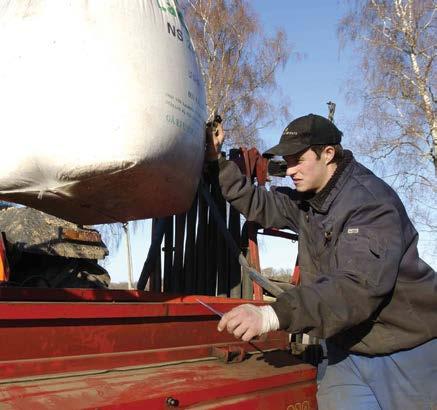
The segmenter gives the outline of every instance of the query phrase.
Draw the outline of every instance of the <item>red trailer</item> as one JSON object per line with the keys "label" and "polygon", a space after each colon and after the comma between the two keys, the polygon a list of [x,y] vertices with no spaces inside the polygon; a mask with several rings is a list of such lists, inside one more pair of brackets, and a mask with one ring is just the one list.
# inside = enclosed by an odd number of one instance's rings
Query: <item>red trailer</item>
{"label": "red trailer", "polygon": [[232,299],[202,296],[183,296],[179,297],[140,291],[64,289],[26,289],[2,288],[0,292],[0,339],[4,342],[0,354],[0,409],[93,409],[98,408],[147,409],[182,408],[197,409],[274,409],[307,410],[316,408],[316,369],[295,359],[288,351],[289,335],[283,332],[274,332],[250,344],[238,341],[225,332],[220,334],[216,329],[218,318],[197,301],[204,301],[222,313],[245,301]]}

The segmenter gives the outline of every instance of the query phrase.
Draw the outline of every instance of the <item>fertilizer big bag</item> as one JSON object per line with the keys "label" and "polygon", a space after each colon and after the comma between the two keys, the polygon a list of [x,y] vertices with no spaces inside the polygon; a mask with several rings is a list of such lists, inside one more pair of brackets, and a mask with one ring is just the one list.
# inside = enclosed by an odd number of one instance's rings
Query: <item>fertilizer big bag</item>
{"label": "fertilizer big bag", "polygon": [[176,0],[0,0],[0,199],[27,205],[79,224],[96,224],[163,216],[185,212],[191,205],[198,183],[204,157],[204,125],[206,118],[205,91],[193,46]]}

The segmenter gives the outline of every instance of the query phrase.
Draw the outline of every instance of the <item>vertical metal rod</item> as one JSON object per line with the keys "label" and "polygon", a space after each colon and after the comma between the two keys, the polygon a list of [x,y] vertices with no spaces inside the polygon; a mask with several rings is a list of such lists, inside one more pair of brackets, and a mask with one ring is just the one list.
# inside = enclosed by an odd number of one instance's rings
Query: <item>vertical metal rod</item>
{"label": "vertical metal rod", "polygon": [[[206,290],[208,295],[216,295],[217,275],[218,252],[217,239],[217,226],[214,218],[211,213],[211,209],[209,209],[209,214],[207,230],[208,239],[207,248],[207,260],[206,283]],[[212,195],[214,196],[215,185],[212,185],[211,188]]]}
{"label": "vertical metal rod", "polygon": [[[229,267],[229,276],[230,298],[242,298],[242,269],[237,259],[230,257],[228,261]],[[229,206],[229,230],[236,244],[241,248],[241,217],[240,213],[231,206]],[[229,155],[230,160],[236,160],[240,155],[240,149],[231,149]]]}
{"label": "vertical metal rod", "polygon": [[131,247],[130,238],[129,227],[128,222],[122,224],[123,229],[125,234],[126,244],[127,255],[128,275],[128,289],[130,290],[134,288],[133,285],[133,279],[132,258]]}
{"label": "vertical metal rod", "polygon": [[186,214],[176,215],[175,232],[175,251],[174,256],[173,267],[171,277],[171,287],[172,291],[178,293],[182,292],[184,287],[183,274],[183,260],[184,244],[185,230]]}
{"label": "vertical metal rod", "polygon": [[210,193],[206,188],[202,180],[200,184],[200,191],[210,206],[218,227],[225,238],[226,244],[234,257],[238,258],[240,264],[245,268],[246,268],[251,279],[259,284],[274,296],[279,296],[283,291],[280,287],[271,282],[250,266],[238,247],[227,229],[225,222],[221,217],[220,213]]}
{"label": "vertical metal rod", "polygon": [[183,291],[190,294],[195,292],[196,263],[196,251],[195,247],[196,229],[197,214],[198,204],[198,194],[196,194],[192,205],[190,209],[187,214],[187,228],[185,248],[184,265],[183,273],[185,280],[185,285]]}
{"label": "vertical metal rod", "polygon": [[[199,196],[198,223],[197,229],[196,246],[196,269],[197,273],[196,282],[196,292],[202,294],[206,294],[206,283],[207,249],[206,244],[208,239],[207,238],[208,210],[208,204],[203,196]],[[205,189],[209,189],[206,186]]]}
{"label": "vertical metal rod", "polygon": [[[229,258],[229,271],[230,293],[230,298],[242,298],[241,289],[241,267],[236,258]],[[241,231],[240,213],[230,206],[229,211],[229,230],[235,242],[241,247],[241,238],[240,229]]]}
{"label": "vertical metal rod", "polygon": [[171,286],[171,277],[173,262],[173,250],[174,252],[173,243],[173,216],[169,216],[165,218],[166,224],[164,242],[164,271],[163,269],[164,277],[164,284],[163,291],[168,292],[172,291]]}
{"label": "vertical metal rod", "polygon": [[[228,258],[229,260],[228,249],[225,238],[220,230],[217,233],[217,266],[218,286],[217,290],[218,296],[226,297],[230,295],[230,283],[229,279],[230,273],[228,267]],[[221,193],[220,187],[215,187],[214,192],[213,198],[221,219],[226,226],[227,213],[226,210],[226,203]]]}
{"label": "vertical metal rod", "polygon": [[157,252],[158,252],[153,269],[151,284],[150,290],[157,292],[162,292],[162,282],[161,259],[161,245],[163,236],[165,231],[166,223],[165,219],[154,219],[152,225],[152,237],[154,234],[154,230],[158,230],[162,222],[162,237]]}
{"label": "vertical metal rod", "polygon": [[[156,271],[157,261],[160,255],[160,249],[165,229],[165,220],[161,219],[157,220],[155,218],[152,222],[152,232],[151,236],[152,238],[147,257],[142,269],[137,285],[137,290],[144,290],[150,277],[153,277],[152,273]],[[150,290],[154,287],[151,283]],[[154,277],[152,281],[156,279]]]}

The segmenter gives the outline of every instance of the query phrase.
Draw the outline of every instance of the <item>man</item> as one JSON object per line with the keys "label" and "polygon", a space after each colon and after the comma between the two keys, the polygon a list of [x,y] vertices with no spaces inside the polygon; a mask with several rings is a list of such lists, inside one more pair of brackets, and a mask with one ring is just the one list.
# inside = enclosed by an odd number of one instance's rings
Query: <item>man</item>
{"label": "man", "polygon": [[342,134],[333,123],[321,116],[311,114],[292,121],[283,132],[279,144],[267,151],[265,157],[282,156],[287,164],[287,174],[293,180],[295,190],[283,187],[269,190],[255,187],[239,171],[235,164],[220,156],[224,135],[221,126],[215,131],[207,129],[207,161],[216,161],[219,171],[219,181],[224,197],[249,220],[266,227],[289,228],[299,234],[299,262],[301,273],[301,285],[280,295],[273,304],[259,308],[249,304],[239,306],[224,315],[218,326],[219,331],[226,330],[245,341],[272,330],[283,329],[293,333],[304,332],[327,340],[328,366],[319,388],[318,399],[320,409],[430,409],[437,405],[437,277],[432,268],[419,258],[417,250],[418,235],[396,193],[384,182],[355,160],[351,152],[340,146]]}

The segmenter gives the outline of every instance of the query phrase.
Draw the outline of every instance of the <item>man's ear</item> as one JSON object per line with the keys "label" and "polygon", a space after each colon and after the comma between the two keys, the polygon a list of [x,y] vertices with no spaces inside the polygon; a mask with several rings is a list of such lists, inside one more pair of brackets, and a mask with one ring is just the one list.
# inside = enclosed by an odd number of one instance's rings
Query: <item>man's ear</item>
{"label": "man's ear", "polygon": [[332,163],[335,156],[335,148],[332,146],[326,146],[323,151],[323,158],[325,162],[326,165]]}

